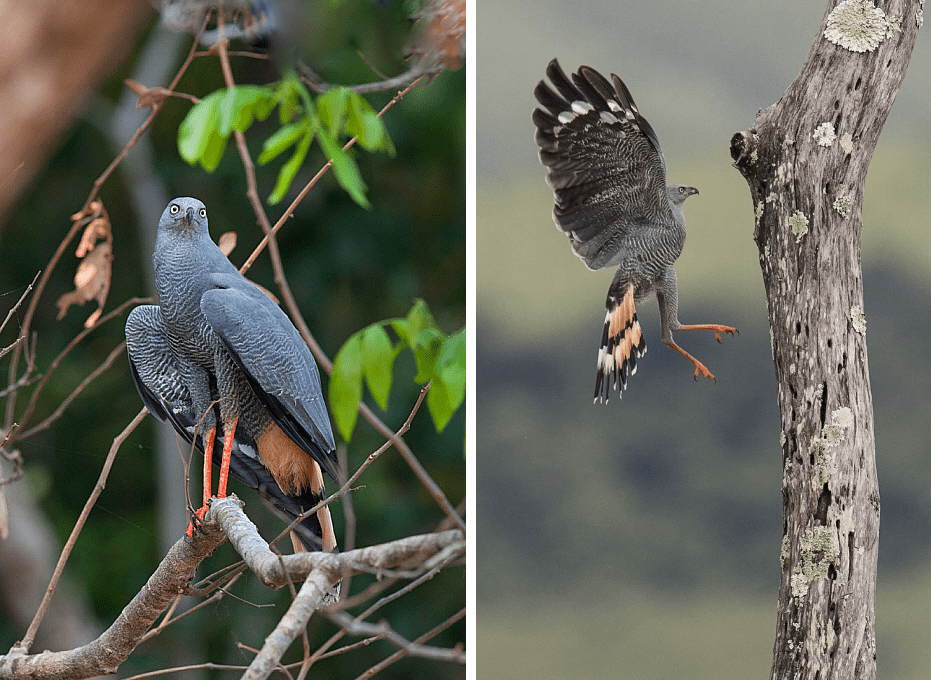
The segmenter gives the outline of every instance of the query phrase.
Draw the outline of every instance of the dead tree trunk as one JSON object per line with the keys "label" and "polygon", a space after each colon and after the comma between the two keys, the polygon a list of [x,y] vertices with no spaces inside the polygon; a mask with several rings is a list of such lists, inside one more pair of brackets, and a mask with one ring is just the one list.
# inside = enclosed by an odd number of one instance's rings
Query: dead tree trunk
{"label": "dead tree trunk", "polygon": [[[755,233],[766,291],[781,418],[784,471],[782,569],[772,679],[871,680],[877,675],[874,608],[879,530],[879,501],[860,264],[861,205],[868,165],[891,106],[903,80],[922,19],[923,0],[890,0],[877,7],[869,0],[831,1],[804,67],[779,101],[759,113],[753,127],[732,137],[731,155],[750,186],[756,217]],[[925,190],[921,180],[915,190]]]}

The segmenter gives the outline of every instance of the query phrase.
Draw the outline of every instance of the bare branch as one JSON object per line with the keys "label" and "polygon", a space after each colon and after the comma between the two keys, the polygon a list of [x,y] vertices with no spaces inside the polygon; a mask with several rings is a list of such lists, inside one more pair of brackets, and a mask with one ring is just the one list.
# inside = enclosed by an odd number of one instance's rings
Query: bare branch
{"label": "bare branch", "polygon": [[125,349],[125,342],[122,342],[114,348],[101,364],[84,379],[58,406],[47,418],[33,427],[21,433],[16,439],[26,439],[36,433],[45,430],[60,417],[74,399],[92,382],[104,372],[112,366],[116,359]]}
{"label": "bare branch", "polygon": [[[29,650],[35,638],[36,633],[47,610],[74,545],[97,499],[102,492],[117,452],[124,441],[135,429],[147,413],[144,407],[123,431],[114,439],[97,482],[86,503],[63,549],[42,602],[22,641],[16,647],[24,654]],[[0,680],[4,677],[0,672]]]}
{"label": "bare branch", "polygon": [[127,300],[111,311],[97,319],[95,323],[89,327],[83,328],[62,350],[51,363],[40,380],[38,385],[31,395],[29,403],[19,418],[25,424],[32,415],[39,395],[49,380],[61,363],[80,342],[89,334],[111,319],[121,314],[128,307],[140,304],[149,304],[155,301],[155,296],[144,298],[134,297]]}
{"label": "bare branch", "polygon": [[113,673],[135,648],[147,630],[173,601],[193,575],[199,564],[224,542],[225,535],[215,528],[207,528],[191,540],[182,538],[173,546],[148,581],[111,626],[93,642],[74,650],[27,655],[30,639],[25,639],[14,647],[8,655],[0,656],[0,680],[17,680],[21,678],[80,678]]}
{"label": "bare branch", "polygon": [[[417,645],[421,645],[445,630],[461,619],[466,615],[466,609],[464,608],[458,612],[433,628],[415,639],[413,643]],[[407,650],[403,649],[399,650],[379,663],[369,669],[359,676],[356,680],[364,680],[375,675],[402,658],[407,655]]]}
{"label": "bare branch", "polygon": [[219,523],[235,548],[263,584],[276,589],[287,584],[286,571],[295,581],[305,578],[313,571],[321,571],[335,585],[343,572],[364,573],[373,569],[388,569],[402,565],[421,563],[440,552],[450,545],[456,546],[455,550],[464,552],[465,543],[460,531],[452,531],[408,537],[370,548],[362,548],[342,553],[305,552],[289,555],[280,555],[272,551],[255,526],[242,510],[241,503],[234,495],[221,499],[212,499],[205,521]]}
{"label": "bare branch", "polygon": [[341,611],[327,611],[326,616],[352,634],[357,635],[381,635],[399,647],[406,655],[417,656],[431,659],[465,664],[466,656],[463,650],[455,648],[449,649],[443,648],[429,647],[409,641],[392,629],[388,623],[384,621],[376,624],[354,620],[351,616]]}

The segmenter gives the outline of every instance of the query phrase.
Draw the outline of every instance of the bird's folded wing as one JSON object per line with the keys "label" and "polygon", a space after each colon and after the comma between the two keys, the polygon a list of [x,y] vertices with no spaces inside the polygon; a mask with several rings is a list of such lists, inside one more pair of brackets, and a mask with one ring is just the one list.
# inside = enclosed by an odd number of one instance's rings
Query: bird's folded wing
{"label": "bird's folded wing", "polygon": [[308,347],[283,311],[263,293],[243,278],[227,274],[214,274],[211,279],[217,287],[206,291],[201,299],[201,308],[211,328],[224,344],[234,361],[246,375],[258,397],[268,409],[273,419],[286,434],[317,461],[332,478],[339,479],[334,440],[328,414],[321,389],[318,369]]}
{"label": "bird's folded wing", "polygon": [[172,408],[179,409],[190,408],[191,399],[180,372],[175,365],[160,323],[160,309],[154,305],[143,305],[133,309],[128,316],[125,331],[132,378],[145,405],[152,414],[163,421],[171,417]]}

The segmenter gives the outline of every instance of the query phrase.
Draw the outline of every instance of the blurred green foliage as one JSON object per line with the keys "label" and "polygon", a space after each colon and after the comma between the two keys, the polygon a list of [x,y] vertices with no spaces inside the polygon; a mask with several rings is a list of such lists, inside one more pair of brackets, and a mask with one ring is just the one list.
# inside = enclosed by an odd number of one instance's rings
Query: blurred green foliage
{"label": "blurred green foliage", "polygon": [[[427,305],[423,300],[417,300],[405,318],[397,318],[374,323],[355,333],[342,346],[336,356],[330,383],[329,402],[331,413],[341,435],[346,441],[350,441],[358,416],[358,406],[362,396],[363,380],[380,408],[385,411],[393,379],[393,366],[399,354],[406,348],[411,348],[418,372],[413,381],[422,384],[432,384],[425,400],[437,430],[441,432],[464,400],[466,376],[465,329],[448,336],[437,328]],[[398,342],[392,343],[384,327],[390,327],[398,337]]]}
{"label": "blurred green foliage", "polygon": [[[406,315],[416,297],[427,301],[443,334],[453,334],[465,324],[465,71],[443,73],[427,86],[414,89],[383,118],[397,155],[361,153],[355,158],[372,210],[362,210],[329,173],[301,204],[278,236],[284,268],[296,300],[319,343],[331,357],[347,338],[373,321]],[[68,563],[67,574],[87,590],[95,614],[107,626],[141,586],[161,557],[157,541],[153,420],[148,418],[122,447],[104,490]],[[132,59],[115,69],[83,117],[75,122],[0,233],[2,299],[12,305],[38,270],[44,268],[98,176],[119,151],[101,132],[132,68]],[[110,443],[142,406],[122,359],[84,390],[52,427],[19,444],[26,462],[26,478],[63,543],[96,480]],[[152,169],[170,196],[193,195],[209,206],[214,239],[227,230],[237,231],[238,245],[230,260],[240,265],[263,236],[246,198],[245,176],[237,153],[225,153],[210,174],[185,162],[178,152],[178,128],[192,109],[189,101],[170,99],[147,134],[153,145]],[[400,49],[409,28],[394,4],[368,3],[361,14],[349,3],[321,9],[306,35],[305,58],[330,82],[349,84],[377,80],[356,50],[385,73],[404,71]],[[399,457],[389,452],[367,471],[353,497],[357,547],[435,529],[444,515]],[[274,604],[260,609],[230,598],[179,626],[187,661],[247,663],[251,655],[235,648],[236,640],[258,647],[290,600],[286,592],[272,593],[247,576],[231,592],[249,602]],[[133,178],[120,168],[99,193],[114,226],[114,255],[109,310],[132,295],[146,295],[152,255],[144,248],[138,221],[127,185]],[[406,441],[455,506],[465,497],[463,449],[464,417],[460,409],[440,434],[424,411],[415,419]],[[413,638],[465,606],[465,569],[447,568],[433,580],[379,611],[403,635]],[[61,322],[55,319],[57,297],[71,289],[76,263],[72,245],[51,277],[35,316],[37,371],[42,372],[80,328],[89,311],[74,307]],[[95,331],[71,353],[41,395],[29,427],[48,415],[122,340],[124,315]],[[400,427],[418,397],[417,366],[409,354],[398,358],[387,409],[372,406],[390,428]],[[320,672],[351,678],[394,651],[386,642],[320,662]],[[203,99],[224,86],[216,57],[197,58],[177,88]],[[138,650],[120,670],[124,674],[162,667],[180,651],[168,640],[157,640]],[[282,78],[269,62],[233,56],[232,65],[237,83],[271,87]],[[379,677],[458,677],[461,668],[409,659],[391,667]],[[350,471],[383,442],[368,426],[357,428],[347,454]],[[283,526],[239,485],[231,485],[267,538],[276,535]],[[256,118],[245,135],[253,158],[259,158],[265,142],[280,129],[280,121]],[[325,155],[311,148],[294,174],[290,197],[327,161]],[[248,273],[251,279],[275,291],[270,265],[264,253]],[[267,165],[256,168],[260,197],[274,193],[279,173]],[[431,643],[448,646],[466,638],[462,620]],[[23,634],[0,618],[0,648],[7,648]],[[226,545],[200,570],[204,574],[235,559]],[[330,637],[332,626],[312,619],[311,644]],[[394,91],[364,97],[373,110],[382,108]],[[363,589],[375,577],[355,577],[352,591]],[[344,512],[336,506],[333,519],[340,534]],[[18,410],[29,400],[29,387],[19,394]]]}

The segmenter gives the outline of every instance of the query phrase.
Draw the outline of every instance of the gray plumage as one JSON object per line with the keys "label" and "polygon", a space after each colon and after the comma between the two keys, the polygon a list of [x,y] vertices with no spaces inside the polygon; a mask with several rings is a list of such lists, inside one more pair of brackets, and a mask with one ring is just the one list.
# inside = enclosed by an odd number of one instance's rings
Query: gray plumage
{"label": "gray plumage", "polygon": [[[673,264],[682,252],[686,236],[683,202],[698,191],[694,187],[666,184],[666,163],[655,131],[639,111],[626,85],[613,73],[611,82],[590,67],[582,66],[569,79],[554,58],[545,69],[553,87],[541,80],[533,93],[543,108],[535,109],[532,116],[540,160],[547,169],[546,182],[554,190],[555,206],[552,214],[557,227],[566,234],[574,253],[592,270],[615,266],[617,271],[608,292],[605,327],[598,362],[595,397],[606,401],[612,384],[621,392],[646,349],[634,308],[654,294],[659,302],[663,341],[694,362],[698,373],[698,363],[672,341],[672,332],[688,328],[679,323],[676,276]],[[623,304],[628,292],[633,296],[630,304]]]}
{"label": "gray plumage", "polygon": [[[284,312],[263,292],[243,277],[210,238],[205,206],[195,198],[177,198],[168,205],[159,221],[154,258],[158,304],[138,307],[131,311],[126,326],[127,347],[135,383],[147,408],[160,419],[169,421],[186,441],[204,450],[206,431],[218,428],[213,451],[207,452],[218,465],[227,424],[237,421],[230,474],[259,491],[290,520],[319,501],[323,490],[302,484],[295,484],[264,465],[258,442],[276,426],[301,450],[296,456],[309,456],[334,479],[340,479],[333,436],[320,385],[318,369],[308,348]],[[316,514],[307,518],[298,532],[303,543],[312,550],[320,547],[321,528]]]}

